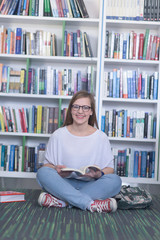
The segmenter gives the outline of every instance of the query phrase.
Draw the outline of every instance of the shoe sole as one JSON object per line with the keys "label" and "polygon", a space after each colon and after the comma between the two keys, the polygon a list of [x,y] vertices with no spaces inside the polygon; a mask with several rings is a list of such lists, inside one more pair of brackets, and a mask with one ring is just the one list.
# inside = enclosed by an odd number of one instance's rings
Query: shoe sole
{"label": "shoe sole", "polygon": [[48,194],[46,192],[42,192],[39,197],[38,199],[38,203],[40,206],[44,206],[42,204],[42,200],[44,196],[44,195]]}
{"label": "shoe sole", "polygon": [[110,198],[110,199],[112,203],[112,211],[110,212],[115,212],[117,209],[117,202],[114,198]]}

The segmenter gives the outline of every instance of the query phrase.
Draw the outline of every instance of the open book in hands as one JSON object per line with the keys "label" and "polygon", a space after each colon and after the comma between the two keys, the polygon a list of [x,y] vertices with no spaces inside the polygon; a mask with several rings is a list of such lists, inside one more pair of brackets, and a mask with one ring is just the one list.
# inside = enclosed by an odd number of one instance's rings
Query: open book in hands
{"label": "open book in hands", "polygon": [[89,176],[85,175],[87,174],[91,171],[97,172],[95,171],[101,171],[101,170],[98,166],[94,165],[89,165],[87,166],[79,168],[81,169],[67,168],[62,168],[61,171],[63,172],[67,172],[68,174],[69,175],[65,178],[74,178],[80,180],[87,181],[91,181],[95,179],[94,177]]}

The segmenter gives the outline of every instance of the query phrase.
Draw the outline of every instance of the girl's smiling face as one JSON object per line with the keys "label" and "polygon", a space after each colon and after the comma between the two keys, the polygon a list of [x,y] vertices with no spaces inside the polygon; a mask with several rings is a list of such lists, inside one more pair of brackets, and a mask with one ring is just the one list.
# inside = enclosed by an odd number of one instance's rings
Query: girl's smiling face
{"label": "girl's smiling face", "polygon": [[79,99],[78,99],[73,103],[71,111],[72,116],[73,120],[73,124],[75,123],[79,125],[88,124],[89,117],[92,115],[92,112],[90,100],[89,98],[81,98]]}

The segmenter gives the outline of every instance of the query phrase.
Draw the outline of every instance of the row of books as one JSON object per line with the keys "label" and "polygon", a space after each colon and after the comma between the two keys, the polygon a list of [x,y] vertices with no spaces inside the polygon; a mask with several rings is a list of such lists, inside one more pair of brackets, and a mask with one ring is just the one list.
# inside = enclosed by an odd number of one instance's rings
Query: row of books
{"label": "row of books", "polygon": [[1,0],[0,3],[0,14],[5,15],[15,15],[32,16],[38,16],[39,14],[39,0]]}
{"label": "row of books", "polygon": [[71,18],[89,18],[88,12],[85,5],[84,0],[44,0],[44,16],[62,17]]}
{"label": "row of books", "polygon": [[116,174],[120,176],[127,177],[131,177],[150,178],[154,178],[155,174],[155,151],[141,150],[137,150],[133,148],[128,148],[121,150],[116,148],[112,148],[112,151],[114,159],[114,169]]}
{"label": "row of books", "polygon": [[39,105],[37,106],[33,105],[29,107],[24,107],[20,108],[12,106],[0,106],[0,131],[3,132],[17,132],[22,133],[20,132],[31,133],[38,133],[47,134],[47,133],[51,134],[57,129],[59,125],[63,124],[64,121],[66,117],[67,108],[63,108],[61,111],[60,121],[59,118],[59,107],[51,107]]}
{"label": "row of books", "polygon": [[37,169],[41,166],[43,165],[44,159],[44,154],[46,146],[46,144],[45,143],[41,143],[37,146],[33,147],[28,146],[10,145],[5,145],[1,143],[0,144],[0,171],[7,171],[26,172],[37,172]]}
{"label": "row of books", "polygon": [[154,72],[153,74],[150,74],[145,71],[140,72],[140,70],[129,70],[125,71],[121,68],[119,69],[113,69],[112,71],[104,72],[104,97],[123,98],[145,99],[149,99],[154,100],[158,99],[158,82],[159,76],[158,72]]}
{"label": "row of books", "polygon": [[61,70],[55,69],[50,66],[43,68],[29,68],[27,73],[26,69],[22,69],[19,71],[15,71],[10,67],[0,63],[0,92],[7,93],[22,93],[35,94],[58,95],[69,95],[71,96],[78,91],[83,90],[93,93],[95,93],[96,85],[96,73],[93,66],[89,66],[86,68],[86,72],[78,71],[71,69],[65,69]]}
{"label": "row of books", "polygon": [[107,0],[106,13],[106,19],[125,20],[144,21],[160,21],[160,1],[158,0]]}
{"label": "row of books", "polygon": [[114,31],[110,31],[106,30],[105,55],[106,58],[122,59],[145,60],[159,60],[159,49],[160,39],[157,35],[151,34],[149,29],[146,29],[145,33],[137,33],[134,31],[132,31],[128,33],[115,33]]}
{"label": "row of books", "polygon": [[54,33],[48,32],[42,30],[38,30],[35,32],[28,32],[25,30],[21,28],[11,29],[12,28],[7,28],[2,25],[0,29],[0,53],[7,54],[24,54],[31,55],[52,56],[56,56],[56,37]]}
{"label": "row of books", "polygon": [[120,110],[112,109],[114,110],[107,110],[105,111],[105,115],[102,116],[101,123],[101,130],[107,134],[107,136],[112,137],[124,137],[142,139],[155,139],[156,137],[156,128],[157,120],[156,116],[154,116],[152,112],[136,111],[132,111],[124,109]]}
{"label": "row of books", "polygon": [[92,49],[91,46],[90,42],[89,37],[86,32],[83,33],[79,30],[76,31],[78,32],[72,32],[68,33],[66,29],[64,32],[64,49],[63,56],[67,56],[82,57],[93,57]]}

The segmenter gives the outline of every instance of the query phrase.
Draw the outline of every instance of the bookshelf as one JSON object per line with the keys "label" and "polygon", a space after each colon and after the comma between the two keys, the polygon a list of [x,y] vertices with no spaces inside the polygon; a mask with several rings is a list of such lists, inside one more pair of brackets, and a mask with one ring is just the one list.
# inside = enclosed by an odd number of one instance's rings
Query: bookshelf
{"label": "bookshelf", "polygon": [[[101,28],[100,21],[102,12],[101,1],[93,0],[95,1],[88,0],[84,2],[86,6],[89,14],[89,18],[59,18],[43,16],[43,0],[39,0],[39,16],[28,16],[6,15],[0,15],[0,26],[13,29],[20,28],[33,33],[39,30],[55,33],[56,37],[56,49],[57,53],[56,56],[44,56],[25,54],[12,54],[0,53],[0,63],[11,67],[15,70],[20,70],[21,68],[25,68],[27,73],[29,68],[34,68],[51,66],[57,69],[65,69],[63,68],[71,69],[76,73],[79,69],[83,74],[87,75],[87,66],[93,66],[96,73],[95,77],[97,80],[100,73],[100,42]],[[12,106],[20,108],[25,107],[27,108],[33,105],[37,106],[39,105],[51,107],[55,107],[59,106],[59,110],[67,107],[71,96],[61,95],[34,94],[18,93],[8,93],[0,92],[0,106]],[[66,57],[62,55],[62,44],[64,27],[68,32],[80,30],[88,34],[92,48],[93,56],[91,57]],[[47,133],[12,132],[6,132],[0,131],[0,144],[9,145],[13,144],[25,146],[36,146],[41,143],[45,143],[46,144],[51,134]],[[37,173],[33,172],[24,172],[4,171],[0,170],[0,176],[4,182],[6,178],[20,179],[35,179]],[[95,95],[96,103],[98,100],[98,83],[96,79],[95,88],[96,87]],[[92,3],[92,8],[89,7]],[[59,112],[59,119],[60,117],[60,110]],[[24,150],[22,154],[24,155]],[[98,110],[98,103],[97,108]]]}
{"label": "bookshelf", "polygon": [[[159,119],[160,99],[159,90],[157,99],[126,98],[121,98],[114,95],[116,97],[111,97],[109,91],[113,91],[108,88],[108,92],[103,90],[106,89],[107,83],[104,83],[104,79],[106,78],[106,82],[110,80],[110,75],[108,75],[116,69],[121,70],[121,76],[123,79],[123,71],[131,71],[144,72],[152,74],[155,72],[160,72],[160,61],[150,60],[129,59],[111,58],[112,57],[106,58],[106,31],[122,34],[123,33],[130,33],[132,30],[138,34],[143,33],[145,34],[145,29],[150,29],[150,34],[158,34],[160,27],[159,22],[143,21],[139,21],[115,19],[108,19],[106,18],[107,9],[111,1],[104,1],[104,13],[102,22],[103,22],[102,52],[101,56],[102,60],[101,79],[99,87],[100,91],[99,106],[99,122],[100,128],[106,131],[106,124],[106,118],[104,118],[106,111],[111,111],[113,115],[113,109],[116,109],[116,114],[120,114],[121,110],[125,110],[130,113],[135,112],[143,112],[153,113],[151,114],[157,118],[156,127],[156,138],[147,137],[147,138],[137,136],[133,137],[124,137],[118,131],[122,131],[122,129],[119,129],[118,121],[124,121],[119,117],[122,115],[117,115],[116,124],[117,129],[114,137],[113,131],[109,137],[109,138],[113,152],[118,158],[114,157],[115,161],[119,161],[118,153],[121,158],[118,150],[122,151],[129,148],[133,148],[133,151],[155,151],[155,161],[154,176],[150,177],[141,177],[141,170],[139,170],[138,176],[134,177],[134,155],[132,155],[133,164],[127,168],[129,168],[130,173],[127,177],[122,175],[121,177],[124,184],[139,184],[137,183],[159,184]],[[117,164],[116,168],[120,168],[117,162],[114,164]],[[158,82],[158,90],[160,86]],[[140,169],[140,165],[136,168]],[[104,74],[106,72],[107,76]],[[121,167],[125,167],[124,165]]]}

